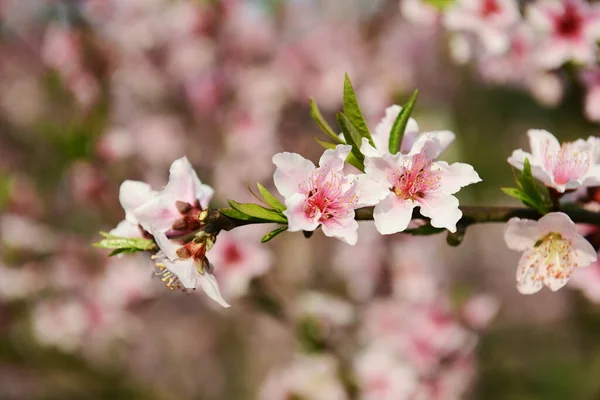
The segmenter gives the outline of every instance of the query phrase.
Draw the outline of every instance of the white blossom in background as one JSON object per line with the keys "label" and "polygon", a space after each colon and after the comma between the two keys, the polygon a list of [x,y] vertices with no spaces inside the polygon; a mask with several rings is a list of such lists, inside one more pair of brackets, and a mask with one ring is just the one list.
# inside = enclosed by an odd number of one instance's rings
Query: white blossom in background
{"label": "white blossom in background", "polygon": [[537,48],[536,59],[540,66],[547,69],[554,69],[571,60],[583,64],[593,64],[596,60],[596,41],[600,36],[600,11],[597,6],[582,0],[539,0],[527,6],[526,13],[527,22],[537,31],[540,38],[540,42]]}
{"label": "white blossom in background", "polygon": [[587,142],[581,139],[574,142],[560,143],[551,133],[545,130],[531,129],[527,133],[530,141],[531,153],[526,152],[521,149],[515,150],[508,160],[509,164],[518,169],[523,170],[525,159],[529,160],[533,177],[545,185],[563,193],[567,190],[573,190],[583,187],[596,185],[600,184],[600,166],[594,159],[594,148]]}
{"label": "white blossom in background", "polygon": [[418,375],[410,363],[395,354],[385,347],[374,344],[361,351],[354,360],[354,368],[360,392],[360,399],[365,400],[409,400],[413,398],[419,382]]}
{"label": "white blossom in background", "polygon": [[231,300],[242,297],[247,294],[251,280],[264,274],[270,269],[273,263],[273,258],[271,252],[265,245],[260,243],[256,238],[265,233],[264,229],[250,226],[227,231],[219,232],[218,239],[208,254],[212,263],[217,266],[214,273],[219,282],[219,286],[226,297]]}
{"label": "white blossom in background", "polygon": [[446,28],[452,31],[458,31],[473,34],[480,39],[484,48],[485,52],[496,54],[505,52],[509,46],[509,39],[508,32],[521,18],[517,2],[513,0],[456,0],[445,12],[443,21]]}
{"label": "white blossom in background", "polygon": [[309,291],[300,295],[296,304],[296,314],[313,318],[331,327],[346,326],[352,323],[355,318],[355,310],[351,303],[332,295],[325,293],[313,291]]}
{"label": "white blossom in background", "polygon": [[319,355],[298,355],[290,362],[271,371],[267,376],[260,389],[258,400],[287,400],[295,398],[317,400],[344,400],[348,399],[345,389],[339,379],[337,361],[332,355],[323,354]]}
{"label": "white blossom in background", "polygon": [[572,288],[580,290],[585,297],[591,302],[596,304],[600,304],[600,263],[596,262],[588,267],[574,270],[568,285]]}
{"label": "white blossom in background", "polygon": [[527,220],[516,218],[510,219],[506,225],[504,236],[506,243],[510,249],[524,252],[518,264],[516,277],[518,290],[524,294],[532,294],[538,292],[545,285],[555,292],[567,283],[574,269],[581,267],[586,267],[597,260],[597,253],[589,242],[576,231],[576,226],[566,214],[558,212],[554,212],[545,215],[538,221]]}

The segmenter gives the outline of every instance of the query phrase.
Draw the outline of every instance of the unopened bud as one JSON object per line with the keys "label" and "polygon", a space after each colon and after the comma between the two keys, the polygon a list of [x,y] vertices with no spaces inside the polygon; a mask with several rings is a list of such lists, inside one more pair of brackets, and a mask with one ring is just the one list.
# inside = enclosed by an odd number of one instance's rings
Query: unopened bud
{"label": "unopened bud", "polygon": [[201,222],[203,222],[207,219],[208,215],[209,214],[207,210],[202,210],[198,216],[198,220]]}
{"label": "unopened bud", "polygon": [[185,247],[180,247],[176,252],[177,256],[183,259],[186,259],[191,257],[191,252]]}
{"label": "unopened bud", "polygon": [[186,202],[178,201],[176,201],[176,206],[178,210],[181,214],[185,214],[191,210],[192,209],[192,205]]}
{"label": "unopened bud", "polygon": [[187,226],[187,225],[186,221],[182,218],[177,220],[172,224],[172,229],[175,230],[186,230]]}

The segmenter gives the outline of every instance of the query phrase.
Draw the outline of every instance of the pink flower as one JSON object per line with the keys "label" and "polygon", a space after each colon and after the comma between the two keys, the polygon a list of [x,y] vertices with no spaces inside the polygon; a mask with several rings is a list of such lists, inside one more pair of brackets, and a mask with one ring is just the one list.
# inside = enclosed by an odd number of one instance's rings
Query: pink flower
{"label": "pink flower", "polygon": [[587,118],[592,121],[599,122],[600,120],[600,69],[596,68],[592,69],[588,69],[581,72],[581,79],[586,88],[585,103],[584,111]]}
{"label": "pink flower", "polygon": [[179,289],[186,291],[194,290],[200,286],[208,296],[222,306],[226,308],[231,306],[222,298],[216,278],[213,273],[213,267],[206,258],[206,244],[202,243],[190,242],[182,246],[173,241],[169,240],[164,233],[158,232],[154,235],[158,245],[161,250],[157,254],[153,256],[157,269],[156,275],[172,290]]}
{"label": "pink flower", "polygon": [[595,62],[596,56],[596,41],[600,36],[600,14],[595,6],[581,0],[546,0],[538,1],[527,8],[527,18],[529,22],[540,34],[542,41],[538,47],[537,60],[541,67],[549,69],[557,68],[567,61],[573,60],[580,63],[591,64]]}
{"label": "pink flower", "polygon": [[358,223],[354,220],[354,209],[363,204],[368,194],[365,190],[365,198],[361,198],[362,189],[358,187],[360,183],[354,175],[343,175],[344,162],[351,150],[351,146],[345,145],[338,145],[335,150],[326,150],[320,159],[318,168],[310,161],[295,153],[279,153],[273,156],[273,162],[277,166],[274,176],[274,182],[279,192],[284,196],[287,209],[284,213],[288,219],[289,231],[312,231],[321,226],[326,236],[338,238],[353,246],[357,240]]}
{"label": "pink flower", "polygon": [[468,32],[477,35],[481,40],[486,50],[491,53],[502,53],[508,48],[509,44],[508,33],[511,27],[520,20],[520,14],[517,3],[513,0],[457,0],[446,12],[444,18],[444,24],[449,30]]}
{"label": "pink flower", "polygon": [[545,285],[555,292],[564,286],[576,267],[585,267],[597,260],[596,252],[590,243],[576,231],[576,226],[565,213],[555,212],[546,215],[538,221],[524,220],[517,218],[510,219],[505,228],[505,241],[510,249],[524,252],[517,269],[517,289],[524,294],[532,294],[537,292]]}
{"label": "pink flower", "polygon": [[[436,131],[420,133],[418,124],[413,118],[409,118],[404,134],[400,149],[400,153],[412,155],[420,152],[427,141],[432,140],[437,140],[440,146],[439,151],[440,155],[455,140],[455,134],[450,131]],[[389,139],[392,128],[396,119],[403,107],[396,105],[392,105],[386,109],[384,117],[376,127],[372,137],[375,148],[364,137],[361,147],[361,152],[369,156],[380,156],[383,154],[389,154]]]}
{"label": "pink flower", "polygon": [[134,209],[133,214],[143,228],[154,235],[159,232],[180,231],[188,231],[193,229],[198,222],[197,217],[200,211],[207,208],[214,193],[212,187],[202,184],[186,156],[174,161],[170,168],[169,182],[165,188],[142,205]]}
{"label": "pink flower", "polygon": [[286,400],[293,399],[330,400],[344,400],[348,398],[338,376],[338,367],[336,359],[329,355],[323,354],[310,356],[306,355],[297,356],[288,365],[270,372],[261,387],[258,399],[263,400]]}
{"label": "pink flower", "polygon": [[255,227],[243,227],[245,228],[228,231],[219,232],[218,239],[210,251],[210,258],[217,267],[215,274],[225,295],[230,299],[242,297],[247,294],[250,282],[254,278],[266,273],[272,265],[273,260],[270,251],[255,240],[255,237],[251,234],[258,234],[257,229],[252,229]]}
{"label": "pink flower", "polygon": [[416,372],[409,363],[394,354],[389,348],[379,345],[371,345],[360,353],[354,361],[354,367],[357,377],[358,385],[360,389],[361,399],[366,400],[398,400],[411,399],[417,387],[418,381],[418,376]]}
{"label": "pink flower", "polygon": [[374,217],[375,225],[381,234],[390,234],[400,232],[406,229],[411,219],[414,207],[419,207],[422,215],[430,218],[432,226],[447,229],[455,233],[457,223],[462,216],[462,212],[458,209],[458,200],[453,194],[457,193],[462,187],[482,181],[471,165],[460,163],[455,163],[451,165],[441,161],[433,161],[439,154],[440,150],[439,141],[428,141],[419,153],[412,155],[404,155],[399,153],[395,155],[385,154],[380,157],[368,155],[373,153],[365,150],[364,143],[361,149],[368,154],[365,160],[365,172],[372,181],[374,187],[371,191],[371,197],[379,199],[374,211]]}
{"label": "pink flower", "polygon": [[589,143],[582,140],[560,144],[556,138],[549,132],[545,130],[532,130],[528,132],[532,153],[527,153],[521,149],[515,150],[508,160],[509,164],[518,169],[523,170],[525,158],[529,159],[533,176],[547,186],[556,189],[559,193],[587,186],[600,184],[600,166],[596,164],[593,158],[593,150]]}
{"label": "pink flower", "polygon": [[469,298],[463,307],[462,314],[465,321],[470,327],[480,330],[488,328],[494,318],[498,312],[500,307],[500,302],[496,297],[486,294],[479,294]]}

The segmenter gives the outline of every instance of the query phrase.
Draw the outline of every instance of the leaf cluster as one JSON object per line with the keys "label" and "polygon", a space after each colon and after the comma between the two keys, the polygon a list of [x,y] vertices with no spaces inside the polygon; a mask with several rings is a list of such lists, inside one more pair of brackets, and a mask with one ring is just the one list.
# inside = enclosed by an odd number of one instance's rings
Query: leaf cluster
{"label": "leaf cluster", "polygon": [[536,210],[542,214],[547,213],[552,210],[553,205],[548,191],[546,187],[541,187],[537,185],[532,175],[529,159],[526,158],[522,172],[517,176],[514,177],[518,188],[500,188],[506,194],[521,201],[525,205]]}
{"label": "leaf cluster", "polygon": [[152,239],[138,238],[128,238],[120,237],[104,232],[99,232],[104,239],[92,245],[96,247],[107,249],[114,249],[108,256],[114,256],[118,254],[129,254],[142,251],[152,251],[157,249],[157,245]]}
{"label": "leaf cluster", "polygon": [[265,205],[264,206],[252,203],[240,203],[233,200],[228,200],[230,208],[225,208],[218,210],[223,214],[230,218],[242,221],[247,221],[255,223],[276,223],[285,225],[270,232],[263,237],[261,242],[265,243],[269,241],[279,234],[287,230],[287,218],[283,213],[286,209],[285,205],[282,203],[270,192],[262,185],[259,182],[257,185],[260,196],[256,194],[249,188],[248,188],[254,197]]}
{"label": "leaf cluster", "polygon": [[[344,83],[343,104],[343,111],[336,114],[336,118],[342,133],[338,135],[325,120],[314,100],[310,99],[310,109],[311,115],[321,129],[332,141],[325,141],[315,136],[316,142],[326,149],[333,149],[340,144],[352,145],[352,152],[347,156],[346,162],[364,172],[364,155],[359,151],[364,138],[372,145],[370,146],[375,146],[373,140],[358,102],[356,94],[348,75],[346,74]],[[418,91],[415,91],[409,100],[404,106],[396,119],[391,132],[389,142],[389,149],[390,153],[395,154],[399,151],[404,133],[415,103]]]}

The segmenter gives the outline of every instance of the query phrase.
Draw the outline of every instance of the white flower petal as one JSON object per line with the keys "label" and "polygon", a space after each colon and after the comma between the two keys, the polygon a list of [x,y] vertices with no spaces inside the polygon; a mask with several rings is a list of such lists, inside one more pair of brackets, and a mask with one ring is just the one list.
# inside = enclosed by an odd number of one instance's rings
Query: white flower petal
{"label": "white flower petal", "polygon": [[348,218],[344,218],[346,219],[331,224],[327,222],[322,224],[322,229],[324,234],[329,237],[333,237],[338,238],[347,243],[353,246],[356,244],[358,237],[358,222],[354,218],[354,214]]}
{"label": "white flower petal", "polygon": [[517,269],[516,278],[518,291],[523,294],[533,294],[539,291],[543,286],[542,280],[540,276],[538,276],[537,262],[532,265],[531,257],[535,257],[534,250],[532,249],[525,252],[520,259]]}
{"label": "white flower petal", "polygon": [[[426,132],[419,134],[414,143],[406,152],[411,155],[420,153],[427,141],[432,140],[436,140],[439,144],[440,148],[439,149],[440,154],[446,150],[449,146],[455,139],[455,134],[448,130],[438,131]],[[403,144],[404,146],[404,139]]]}
{"label": "white flower petal", "polygon": [[531,168],[532,176],[547,186],[552,186],[552,180],[549,174],[545,172],[538,162],[536,158],[531,154],[526,152],[521,149],[516,149],[508,159],[508,163],[519,170],[523,170],[525,161],[525,158],[529,160]]}
{"label": "white flower petal", "polygon": [[121,205],[125,211],[127,220],[132,223],[137,225],[138,222],[132,211],[150,200],[155,194],[155,193],[147,183],[139,181],[126,180],[121,184],[119,194],[119,200]]}
{"label": "white flower petal", "polygon": [[314,164],[310,161],[295,153],[283,152],[274,155],[272,159],[277,168],[274,174],[274,183],[280,194],[281,194],[286,198],[298,193],[300,185],[308,179],[315,168]]}
{"label": "white flower petal", "polygon": [[390,192],[388,196],[378,204],[375,207],[373,216],[376,228],[382,235],[391,234],[403,231],[407,228],[412,216],[412,212],[416,205],[414,202],[400,199],[393,193]]}
{"label": "white flower petal", "polygon": [[540,232],[543,234],[554,232],[559,233],[563,235],[576,235],[576,226],[574,222],[565,214],[561,212],[553,212],[543,216],[538,222]]}
{"label": "white flower petal", "polygon": [[320,214],[316,215],[312,218],[306,215],[304,208],[306,200],[306,196],[300,193],[297,193],[287,198],[285,202],[287,208],[284,212],[284,214],[288,219],[288,229],[290,232],[301,231],[313,231],[318,227],[319,223]]}
{"label": "white flower petal", "polygon": [[127,220],[123,220],[113,229],[109,233],[109,234],[120,237],[133,238],[142,238],[142,233],[137,223],[134,224]]}
{"label": "white flower petal", "polygon": [[390,192],[388,182],[383,183],[374,179],[370,175],[363,174],[356,177],[356,195],[358,198],[356,207],[371,206],[376,204],[385,198]]}
{"label": "white flower petal", "polygon": [[597,261],[598,256],[596,251],[589,241],[577,233],[576,235],[570,238],[572,244],[574,263],[576,263],[578,267],[586,267],[593,263]]}
{"label": "white flower petal", "polygon": [[179,258],[176,252],[180,246],[174,242],[168,239],[164,232],[157,232],[154,234],[154,238],[157,244],[160,249],[171,261],[175,261]]}
{"label": "white flower petal", "polygon": [[542,237],[538,226],[538,222],[514,217],[509,220],[506,225],[504,231],[504,238],[507,245],[511,250],[524,251],[534,247],[535,243]]}
{"label": "white flower petal", "polygon": [[440,167],[440,190],[448,194],[453,194],[458,192],[463,187],[476,183],[481,182],[481,179],[477,173],[471,165],[464,163],[454,163],[449,165],[445,162],[437,162],[433,164],[436,167]]}
{"label": "white flower petal", "polygon": [[531,152],[533,159],[529,159],[530,163],[535,164],[539,163],[545,156],[548,153],[552,154],[560,151],[561,146],[556,137],[546,130],[538,129],[530,129],[527,133],[530,142]]}
{"label": "white flower petal", "polygon": [[160,194],[153,197],[152,199],[133,211],[135,217],[145,230],[154,235],[158,232],[165,232],[171,229],[174,222],[181,217],[181,215],[176,207],[175,201],[167,196]]}
{"label": "white flower petal", "polygon": [[194,260],[191,258],[185,260],[175,259],[176,260],[164,259],[163,261],[165,268],[175,274],[183,286],[187,289],[193,289],[197,287],[197,272],[195,266]]}
{"label": "white flower petal", "polygon": [[[361,153],[368,157],[381,157],[382,153],[382,152],[377,149],[370,144],[367,138],[363,138],[362,141],[360,149]],[[385,151],[387,152],[387,148]]]}
{"label": "white flower petal", "polygon": [[324,152],[321,157],[319,161],[319,168],[326,168],[336,172],[342,171],[346,159],[350,153],[352,146],[348,145],[341,145],[337,145],[335,149],[329,149]]}
{"label": "white flower petal", "polygon": [[196,274],[199,285],[210,298],[215,301],[220,305],[225,308],[229,308],[230,306],[224,299],[221,294],[219,288],[217,281],[214,275],[205,270],[203,274]]}
{"label": "white flower petal", "polygon": [[436,193],[417,200],[420,206],[420,213],[424,216],[431,218],[431,225],[438,228],[443,228],[447,229],[451,232],[456,232],[456,224],[462,216],[462,213],[459,208],[459,201],[455,196],[449,195],[445,195],[441,193]]}
{"label": "white flower petal", "polygon": [[171,166],[169,172],[169,180],[167,186],[161,194],[165,197],[165,202],[170,204],[171,202],[175,208],[175,201],[181,201],[193,204],[196,199],[196,190],[201,188],[201,183],[189,160],[185,156],[174,161]]}

